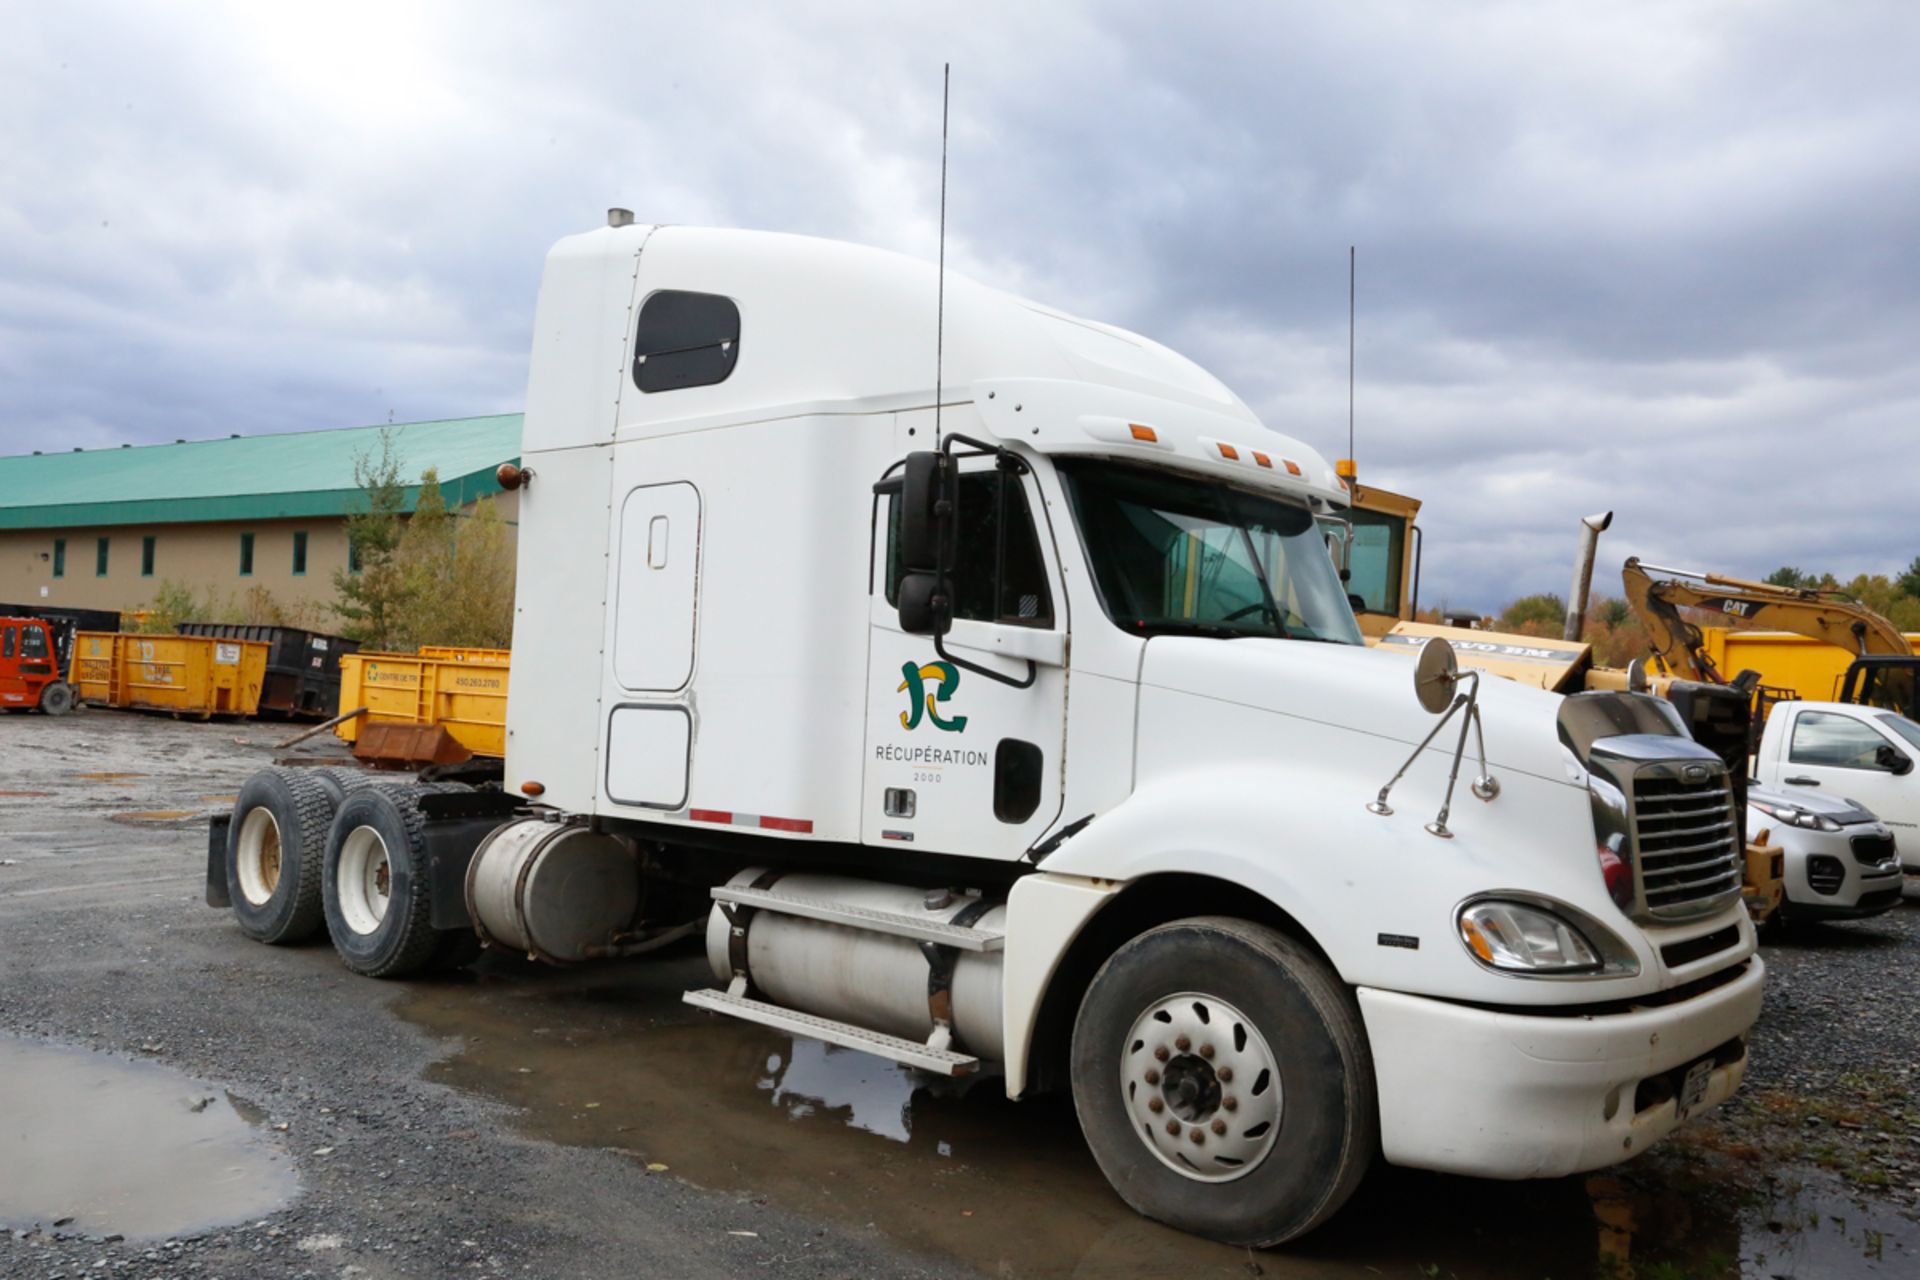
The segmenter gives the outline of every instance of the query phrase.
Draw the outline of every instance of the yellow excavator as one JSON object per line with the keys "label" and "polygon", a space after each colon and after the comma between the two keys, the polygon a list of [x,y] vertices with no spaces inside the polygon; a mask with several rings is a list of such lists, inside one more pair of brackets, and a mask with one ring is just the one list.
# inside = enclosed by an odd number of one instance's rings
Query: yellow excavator
{"label": "yellow excavator", "polygon": [[[1630,557],[1622,570],[1627,601],[1645,623],[1657,668],[1678,678],[1724,684],[1734,683],[1738,674],[1719,671],[1708,653],[1702,628],[1679,613],[1685,607],[1829,643],[1853,655],[1839,688],[1839,701],[1879,707],[1919,720],[1920,658],[1904,634],[1887,618],[1833,589],[1792,588],[1646,564]],[[1769,701],[1763,696],[1755,709],[1763,717]]]}

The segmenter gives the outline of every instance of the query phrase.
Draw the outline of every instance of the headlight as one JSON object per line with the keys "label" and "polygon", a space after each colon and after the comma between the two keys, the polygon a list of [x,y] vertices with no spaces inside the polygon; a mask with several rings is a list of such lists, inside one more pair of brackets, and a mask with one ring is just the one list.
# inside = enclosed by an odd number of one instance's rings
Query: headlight
{"label": "headlight", "polygon": [[1757,800],[1749,800],[1751,806],[1772,818],[1787,825],[1826,832],[1836,832],[1841,829],[1840,824],[1823,815],[1819,815],[1790,804],[1777,805]]}
{"label": "headlight", "polygon": [[1484,900],[1464,906],[1458,917],[1459,932],[1464,944],[1481,963],[1503,971],[1546,974],[1583,972],[1601,969],[1602,961],[1594,947],[1578,929],[1555,913],[1539,907],[1503,900]]}

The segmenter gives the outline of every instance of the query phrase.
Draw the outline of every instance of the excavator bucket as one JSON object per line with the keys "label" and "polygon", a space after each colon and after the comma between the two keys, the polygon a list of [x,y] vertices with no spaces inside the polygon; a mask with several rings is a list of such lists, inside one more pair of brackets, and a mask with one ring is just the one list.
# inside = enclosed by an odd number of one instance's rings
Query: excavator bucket
{"label": "excavator bucket", "polygon": [[377,722],[363,726],[353,748],[353,756],[376,768],[415,769],[434,764],[453,764],[467,762],[473,754],[449,734],[444,726],[439,724],[425,725]]}

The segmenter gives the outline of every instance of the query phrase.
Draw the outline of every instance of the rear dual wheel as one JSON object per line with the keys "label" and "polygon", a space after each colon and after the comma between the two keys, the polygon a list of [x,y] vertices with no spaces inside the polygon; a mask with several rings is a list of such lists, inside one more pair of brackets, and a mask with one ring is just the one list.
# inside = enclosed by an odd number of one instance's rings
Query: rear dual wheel
{"label": "rear dual wheel", "polygon": [[349,969],[369,977],[396,978],[465,964],[478,952],[477,937],[471,929],[437,930],[431,924],[431,870],[419,800],[424,795],[461,787],[451,784],[363,787],[346,794],[332,823],[325,850],[322,892],[327,930],[342,961]]}
{"label": "rear dual wheel", "polygon": [[228,892],[235,917],[244,933],[258,941],[278,945],[298,943],[314,935],[322,925],[320,874],[333,807],[328,791],[317,780],[296,769],[272,768],[258,771],[243,784],[229,824],[225,865]]}
{"label": "rear dual wheel", "polygon": [[1355,1190],[1378,1150],[1378,1116],[1371,1062],[1353,995],[1311,950],[1274,929],[1227,917],[1198,917],[1154,928],[1120,948],[1095,975],[1077,1016],[1072,1045],[1072,1079],[1076,1110],[1097,1163],[1121,1197],[1138,1212],[1189,1232],[1236,1245],[1267,1247],[1298,1237],[1330,1217]]}

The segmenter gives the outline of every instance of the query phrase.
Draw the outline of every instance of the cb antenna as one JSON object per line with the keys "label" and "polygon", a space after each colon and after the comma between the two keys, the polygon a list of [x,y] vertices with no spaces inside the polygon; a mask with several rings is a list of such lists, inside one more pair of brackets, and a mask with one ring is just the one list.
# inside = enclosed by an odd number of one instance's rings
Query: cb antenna
{"label": "cb antenna", "polygon": [[1355,328],[1355,301],[1356,247],[1350,244],[1349,277],[1349,446],[1346,457],[1350,460],[1355,459],[1354,444]]}
{"label": "cb antenna", "polygon": [[950,63],[943,63],[942,132],[936,322],[936,389],[934,446],[937,451],[941,443],[941,408],[943,396],[944,280],[944,259],[947,192],[949,92],[950,88]]}

